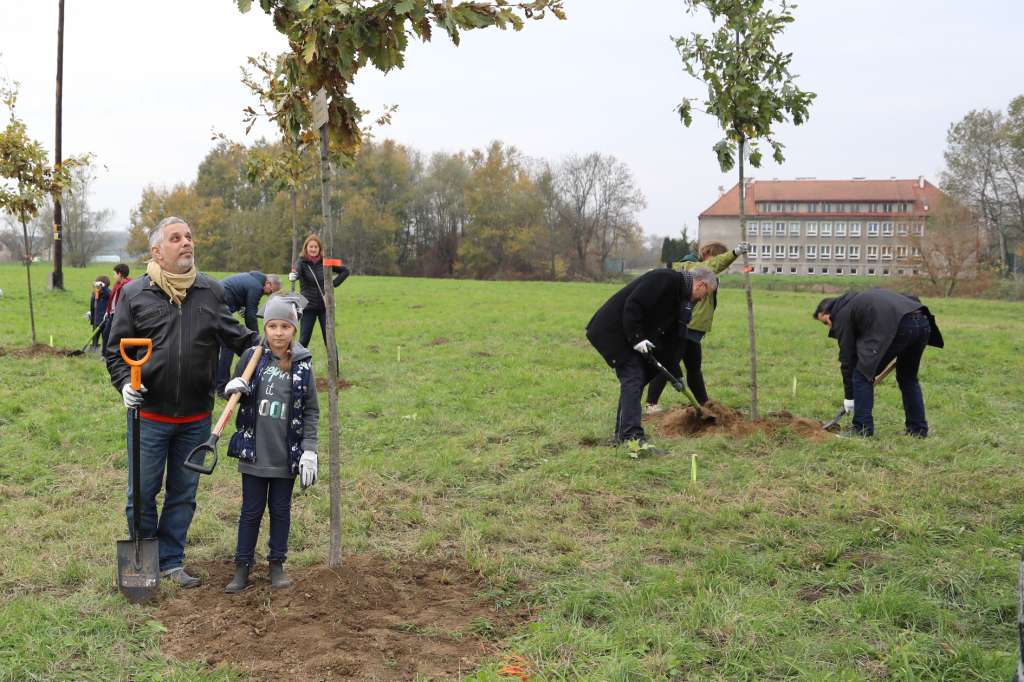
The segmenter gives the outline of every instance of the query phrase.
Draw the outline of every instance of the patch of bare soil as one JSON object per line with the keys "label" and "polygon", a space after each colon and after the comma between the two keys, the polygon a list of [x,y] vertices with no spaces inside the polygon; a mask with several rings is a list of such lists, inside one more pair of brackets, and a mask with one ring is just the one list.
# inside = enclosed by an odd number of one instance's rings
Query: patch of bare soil
{"label": "patch of bare soil", "polygon": [[270,587],[265,565],[256,565],[252,577],[254,585],[233,596],[223,591],[235,572],[233,562],[211,562],[190,566],[204,568],[211,577],[200,588],[179,591],[179,598],[164,600],[154,617],[168,629],[161,642],[161,652],[187,662],[205,659],[210,668],[231,663],[257,680],[301,682],[328,680],[365,680],[458,679],[479,666],[484,655],[498,652],[485,638],[498,636],[524,626],[531,620],[526,608],[497,610],[492,597],[477,598],[488,586],[461,561],[408,561],[397,564],[383,557],[361,555],[347,558],[342,567],[333,570],[323,566],[285,570],[293,585],[280,591]]}
{"label": "patch of bare soil", "polygon": [[371,353],[376,354],[380,354],[381,352],[380,347],[376,345],[370,345],[366,347]]}
{"label": "patch of bare soil", "polygon": [[701,419],[692,406],[670,408],[667,412],[646,417],[643,421],[657,425],[657,435],[671,438],[702,437],[725,433],[737,439],[743,439],[755,432],[772,433],[784,429],[797,433],[804,438],[813,442],[819,442],[832,438],[831,434],[822,429],[823,422],[808,418],[797,418],[785,411],[769,414],[767,419],[762,419],[752,423],[741,413],[714,400],[710,400],[703,408],[705,415],[715,419]]}
{"label": "patch of bare soil", "polygon": [[10,349],[0,348],[0,356],[7,355],[14,357],[26,358],[47,357],[69,357],[73,351],[60,348],[51,347],[45,344],[36,344],[24,348],[16,349]]}
{"label": "patch of bare soil", "polygon": [[450,339],[443,337],[437,337],[428,344],[428,346],[446,345],[452,342]]}
{"label": "patch of bare soil", "polygon": [[481,352],[483,351],[479,352],[476,352],[472,354],[473,356],[478,357],[491,357],[491,354],[487,352]]}
{"label": "patch of bare soil", "polygon": [[809,586],[801,589],[797,592],[797,596],[806,603],[811,604],[834,595],[843,596],[847,596],[859,594],[863,592],[863,586],[859,583],[852,583],[854,584],[823,587],[818,586],[814,587]]}
{"label": "patch of bare soil", "polygon": [[413,305],[415,306],[410,306],[410,309],[421,309],[424,307],[421,305]]}
{"label": "patch of bare soil", "polygon": [[[315,381],[318,392],[322,392],[327,390],[329,386],[328,380],[324,377],[317,377]],[[352,387],[352,383],[343,378],[339,378],[337,384],[338,390],[346,390]]]}

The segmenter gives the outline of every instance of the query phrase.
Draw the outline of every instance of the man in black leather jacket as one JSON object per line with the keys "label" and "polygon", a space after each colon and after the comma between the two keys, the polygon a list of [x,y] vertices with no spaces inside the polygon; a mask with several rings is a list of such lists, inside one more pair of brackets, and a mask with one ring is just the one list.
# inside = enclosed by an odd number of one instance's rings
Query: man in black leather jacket
{"label": "man in black leather jacket", "polygon": [[[217,336],[237,355],[260,342],[259,334],[244,327],[230,314],[220,282],[195,270],[191,232],[182,219],[171,217],[160,222],[150,233],[150,250],[153,255],[146,274],[124,285],[111,325],[106,361],[113,386],[122,394],[126,408],[140,408],[142,538],[156,537],[159,541],[160,568],[163,575],[187,588],[201,583],[183,571],[185,539],[195,510],[199,474],[181,466],[188,454],[209,437],[211,426],[218,354]],[[124,338],[152,339],[152,355],[142,368],[142,391],[131,389],[130,368],[120,355],[120,341]],[[156,499],[166,472],[165,502],[158,518]],[[131,471],[126,512],[131,534],[132,504]],[[141,348],[127,351],[132,359],[141,359],[146,350]],[[128,443],[132,442],[130,417],[128,421]]]}

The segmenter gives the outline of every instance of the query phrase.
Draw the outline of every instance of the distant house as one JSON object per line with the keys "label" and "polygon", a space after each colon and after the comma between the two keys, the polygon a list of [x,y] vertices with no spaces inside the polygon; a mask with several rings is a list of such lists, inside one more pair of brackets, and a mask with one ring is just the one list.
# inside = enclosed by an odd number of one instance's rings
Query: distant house
{"label": "distant house", "polygon": [[[755,273],[787,275],[859,275],[880,276],[917,274],[913,254],[907,254],[906,235],[923,235],[929,216],[943,193],[922,176],[916,180],[868,180],[861,178],[846,181],[803,179],[788,181],[750,181],[746,183],[745,208],[747,219],[746,239],[751,245],[749,256]],[[739,240],[739,188],[737,184],[699,216],[698,238],[701,244],[710,240],[722,241],[731,247]],[[727,272],[742,272],[740,259]]]}

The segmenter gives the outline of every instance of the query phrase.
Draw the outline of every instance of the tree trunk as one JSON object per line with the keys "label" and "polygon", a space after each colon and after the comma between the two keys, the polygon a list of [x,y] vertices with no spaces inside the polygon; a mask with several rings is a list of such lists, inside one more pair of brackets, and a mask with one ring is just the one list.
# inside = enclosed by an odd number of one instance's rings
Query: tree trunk
{"label": "tree trunk", "polygon": [[322,200],[324,223],[324,250],[322,264],[324,272],[324,291],[327,325],[328,382],[329,408],[329,478],[330,500],[330,542],[328,562],[329,567],[339,567],[342,562],[342,546],[340,480],[340,441],[337,378],[339,373],[335,327],[335,297],[331,267],[328,263],[333,257],[333,231],[331,221],[331,196],[328,125],[320,128]]}
{"label": "tree trunk", "polygon": [[[293,268],[297,258],[297,194],[293,189],[291,196],[293,205],[292,226],[292,238],[291,263]],[[295,282],[291,281],[291,291],[295,291]]]}
{"label": "tree trunk", "polygon": [[[748,314],[749,339],[751,368],[751,421],[755,423],[758,419],[757,396],[757,370],[754,313],[748,254],[743,253],[743,264]],[[746,138],[741,137],[739,143],[739,202],[740,242],[747,241],[747,232],[745,209],[744,147]]]}
{"label": "tree trunk", "polygon": [[30,319],[32,339],[32,345],[36,345],[36,332],[34,322],[34,311],[31,287],[30,267],[31,265],[31,255],[29,239],[27,231],[27,225],[24,214],[21,215],[21,221],[23,228],[23,232],[25,248],[25,260],[30,313]]}

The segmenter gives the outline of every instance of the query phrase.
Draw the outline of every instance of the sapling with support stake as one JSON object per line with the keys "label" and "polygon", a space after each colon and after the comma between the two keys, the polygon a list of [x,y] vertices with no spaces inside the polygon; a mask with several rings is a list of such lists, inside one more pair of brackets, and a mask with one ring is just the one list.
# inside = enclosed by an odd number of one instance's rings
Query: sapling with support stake
{"label": "sapling with support stake", "polygon": [[[713,146],[723,173],[739,165],[739,204],[740,242],[747,239],[745,204],[746,190],[743,161],[748,160],[753,167],[760,168],[763,154],[758,150],[758,140],[765,139],[773,149],[773,158],[779,164],[783,163],[782,146],[772,135],[772,125],[790,119],[798,126],[807,119],[809,105],[816,95],[797,88],[789,71],[792,54],[777,52],[774,42],[793,19],[790,6],[786,1],[758,0],[686,0],[688,14],[695,14],[700,7],[708,10],[713,21],[724,23],[708,37],[698,34],[674,39],[686,72],[708,86],[707,99],[701,103],[705,112],[715,116],[727,136]],[[743,253],[744,287],[747,301],[751,373],[751,421],[757,421],[758,416],[755,329],[749,258]],[[692,99],[685,98],[676,110],[687,127],[692,123]],[[769,4],[778,4],[778,12],[765,7]]]}

